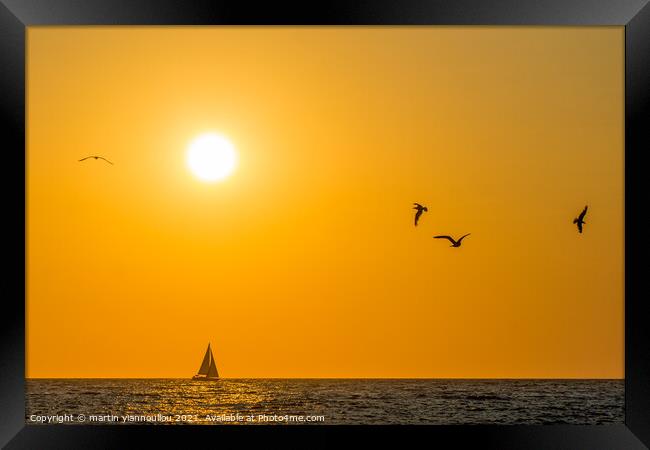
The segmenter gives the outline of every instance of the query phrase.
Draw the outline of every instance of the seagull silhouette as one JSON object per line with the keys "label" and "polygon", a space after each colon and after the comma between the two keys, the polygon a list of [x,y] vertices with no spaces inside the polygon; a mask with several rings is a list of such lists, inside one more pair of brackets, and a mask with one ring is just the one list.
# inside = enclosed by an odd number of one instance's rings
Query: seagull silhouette
{"label": "seagull silhouette", "polygon": [[79,160],[79,162],[83,161],[90,158],[94,158],[95,160],[100,159],[101,159],[107,162],[112,165],[113,165],[113,163],[109,161],[105,158],[101,156],[96,156],[92,155],[94,156],[88,156]]}
{"label": "seagull silhouette", "polygon": [[586,222],[583,220],[586,214],[588,207],[589,206],[585,206],[583,210],[578,217],[573,220],[573,223],[577,225],[579,233],[582,233],[583,226]]}
{"label": "seagull silhouette", "polygon": [[417,211],[415,215],[415,226],[417,226],[418,222],[419,219],[423,212],[429,211],[428,210],[428,208],[419,204],[420,203],[414,203],[414,205],[415,205],[413,209],[416,209]]}
{"label": "seagull silhouette", "polygon": [[451,237],[446,235],[434,236],[434,238],[442,238],[447,239],[452,243],[451,247],[460,247],[462,240],[471,233],[468,233],[456,241]]}

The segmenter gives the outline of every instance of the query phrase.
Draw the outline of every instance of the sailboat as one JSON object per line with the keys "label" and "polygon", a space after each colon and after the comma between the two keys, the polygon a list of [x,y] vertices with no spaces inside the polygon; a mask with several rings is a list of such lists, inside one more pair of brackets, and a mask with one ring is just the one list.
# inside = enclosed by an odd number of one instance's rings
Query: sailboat
{"label": "sailboat", "polygon": [[206,352],[199,370],[197,374],[192,377],[192,380],[201,381],[215,381],[219,380],[219,377],[216,365],[211,349],[211,348],[209,343]]}

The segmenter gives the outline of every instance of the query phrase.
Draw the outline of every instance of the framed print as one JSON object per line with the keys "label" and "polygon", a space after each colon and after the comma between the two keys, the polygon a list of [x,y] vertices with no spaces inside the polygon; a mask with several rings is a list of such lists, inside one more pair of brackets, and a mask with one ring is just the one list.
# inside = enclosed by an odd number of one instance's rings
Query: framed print
{"label": "framed print", "polygon": [[2,357],[2,444],[9,448],[128,448],[136,435],[179,445],[199,435],[216,443],[224,435],[270,439],[279,434],[326,441],[350,432],[379,438],[417,434],[426,439],[487,448],[646,448],[650,444],[648,318],[642,282],[647,245],[642,226],[643,152],[649,141],[650,8],[645,0],[614,3],[587,1],[330,2],[313,5],[159,1],[3,1],[0,6],[2,106],[6,168],[8,242]]}

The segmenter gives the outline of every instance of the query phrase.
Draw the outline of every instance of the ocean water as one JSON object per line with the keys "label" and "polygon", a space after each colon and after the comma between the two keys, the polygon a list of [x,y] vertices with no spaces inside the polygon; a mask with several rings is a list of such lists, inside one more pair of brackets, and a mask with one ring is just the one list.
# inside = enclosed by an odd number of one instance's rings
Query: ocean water
{"label": "ocean water", "polygon": [[225,424],[427,424],[437,425],[460,424],[600,424],[624,423],[624,382],[620,380],[452,380],[430,379],[222,379],[216,382],[202,382],[180,379],[32,379],[26,381],[26,423],[33,424]]}

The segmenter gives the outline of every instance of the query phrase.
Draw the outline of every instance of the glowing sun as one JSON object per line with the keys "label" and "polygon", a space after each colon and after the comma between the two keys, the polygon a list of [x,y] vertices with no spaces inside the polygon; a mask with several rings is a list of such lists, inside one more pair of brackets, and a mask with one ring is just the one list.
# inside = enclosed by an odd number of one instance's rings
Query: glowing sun
{"label": "glowing sun", "polygon": [[221,180],[227,177],[234,171],[237,161],[237,156],[234,147],[231,142],[222,136],[216,134],[208,133],[196,137],[189,145],[187,152],[187,163],[189,168],[194,175],[200,179],[207,182],[212,182]]}

